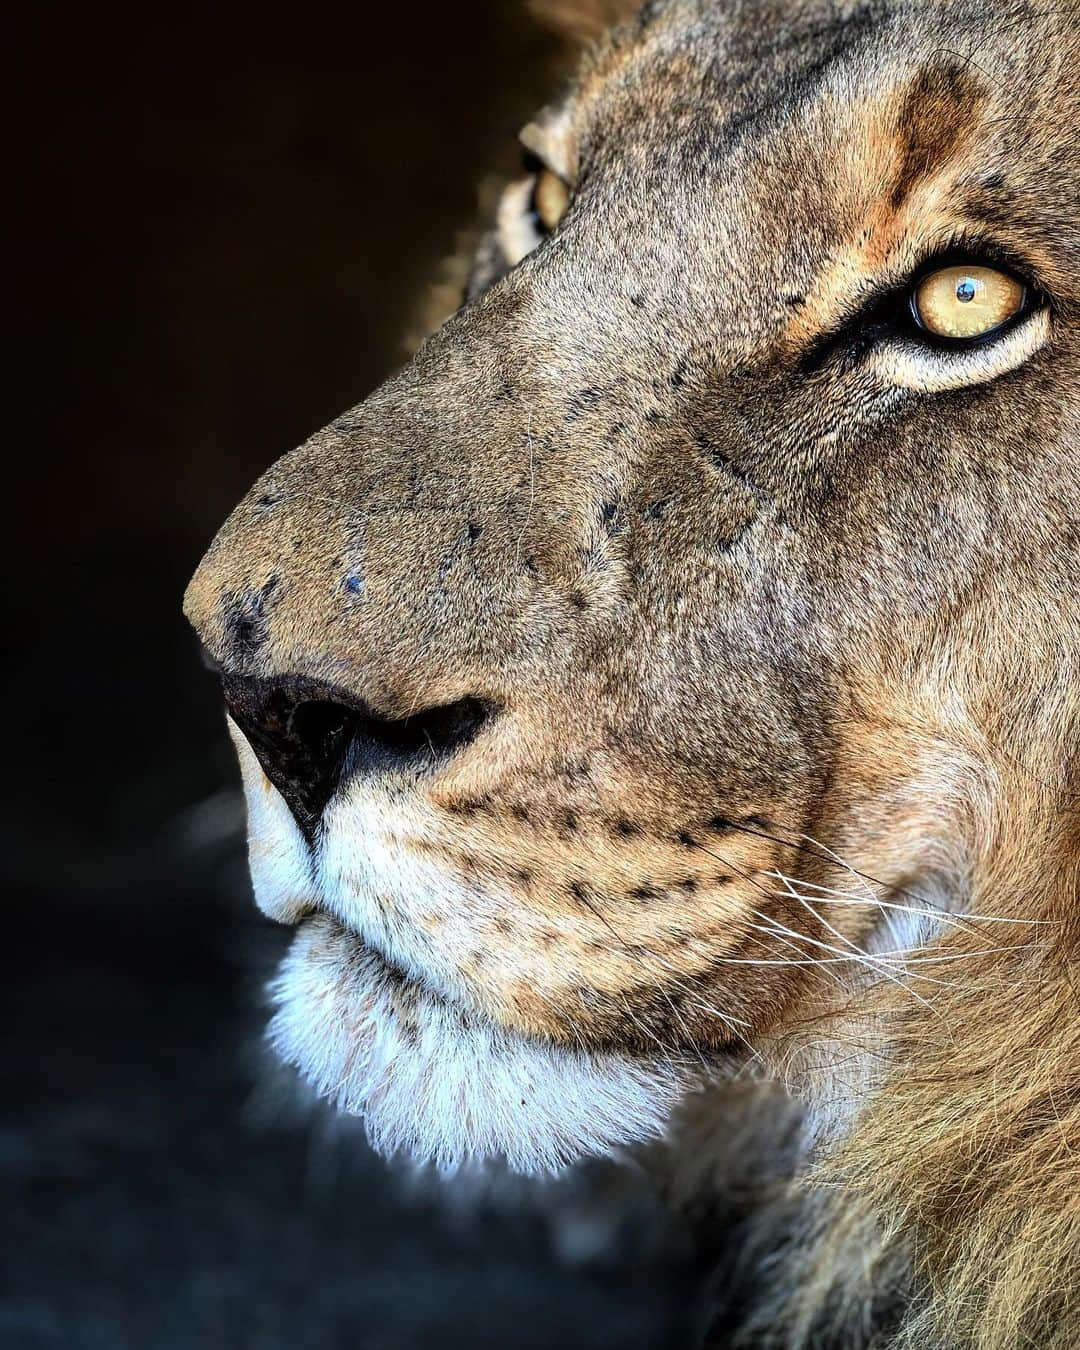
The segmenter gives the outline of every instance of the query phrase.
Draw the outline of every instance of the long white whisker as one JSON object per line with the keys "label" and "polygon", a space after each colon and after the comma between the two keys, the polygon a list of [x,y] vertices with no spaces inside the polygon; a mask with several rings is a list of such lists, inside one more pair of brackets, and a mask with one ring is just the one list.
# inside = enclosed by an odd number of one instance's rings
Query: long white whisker
{"label": "long white whisker", "polygon": [[879,903],[878,898],[867,878],[833,850],[807,834],[800,834],[799,836],[829,856],[840,867],[851,875],[857,884],[861,883],[862,889],[869,899],[875,903]]}
{"label": "long white whisker", "polygon": [[[934,1015],[938,1015],[932,1005],[915,990],[888,969],[888,963],[879,962],[872,958],[856,954],[850,958],[869,969],[878,971],[881,975],[895,983]],[[840,956],[848,955],[842,950],[820,940],[787,928],[776,920],[755,910],[755,914],[766,923],[772,923],[797,941],[801,941]],[[917,977],[930,982],[940,983],[927,976]]]}
{"label": "long white whisker", "polygon": [[1058,926],[1055,920],[1017,918],[966,913],[960,918],[941,908],[933,907],[923,909],[877,898],[871,900],[851,893],[798,878],[792,878],[777,870],[770,870],[762,874],[784,881],[791,881],[797,885],[825,895],[837,897],[835,901],[821,900],[817,903],[843,903],[872,906],[938,919],[942,922],[963,929],[967,924],[984,923],[995,923],[1024,926]]}
{"label": "long white whisker", "polygon": [[[842,961],[866,966],[872,969],[880,964],[882,973],[888,978],[897,978],[889,972],[893,970],[901,974],[907,973],[908,965],[925,962],[926,958],[909,956],[910,951],[919,949],[899,948],[869,956],[856,949],[850,954],[844,953],[839,949],[805,934],[800,934],[800,938],[804,942],[828,951],[840,953],[837,957],[829,960],[821,959],[820,964],[834,964]],[[944,981],[936,980],[929,976],[918,974],[914,978],[945,987],[953,987]],[[775,929],[761,928],[759,931],[777,934]],[[793,931],[786,928],[782,931]]]}
{"label": "long white whisker", "polygon": [[[876,959],[839,931],[816,910],[810,902],[785,881],[785,888],[788,894],[797,901],[832,934],[859,957],[864,965],[871,969],[878,969],[889,979],[917,998],[920,996],[889,969],[890,962]],[[902,956],[899,962],[901,973],[909,974],[906,964]],[[925,1000],[920,1000],[930,1009],[931,1005]],[[921,975],[918,977],[926,980],[930,978]]]}

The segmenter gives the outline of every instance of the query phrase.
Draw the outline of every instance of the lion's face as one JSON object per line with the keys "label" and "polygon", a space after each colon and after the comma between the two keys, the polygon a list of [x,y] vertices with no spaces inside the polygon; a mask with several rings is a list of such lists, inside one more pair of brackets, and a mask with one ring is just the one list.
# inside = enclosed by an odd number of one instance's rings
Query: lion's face
{"label": "lion's face", "polygon": [[658,1130],[673,1102],[706,1069],[735,1060],[859,970],[888,975],[922,930],[905,897],[943,888],[958,904],[977,859],[983,800],[1001,787],[1000,765],[1038,749],[1048,713],[1033,694],[1049,661],[1075,660],[1077,648],[1077,296],[1076,31],[1067,14],[964,6],[787,13],[678,1],[653,5],[594,52],[567,99],[527,129],[535,175],[506,191],[497,228],[480,248],[468,300],[395,379],[269,470],[224,525],[190,587],[186,609],[223,672],[248,795],[255,897],[269,914],[300,926],[280,982],[276,1040],[324,1090],[366,1115],[377,1142],[450,1160],[497,1151],[535,1168]]}

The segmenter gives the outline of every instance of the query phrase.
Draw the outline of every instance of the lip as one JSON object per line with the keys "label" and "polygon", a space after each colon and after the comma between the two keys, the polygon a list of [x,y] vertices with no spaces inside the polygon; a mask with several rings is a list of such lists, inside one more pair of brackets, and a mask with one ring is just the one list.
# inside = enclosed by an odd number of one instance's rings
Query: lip
{"label": "lip", "polygon": [[329,936],[334,944],[346,943],[357,953],[375,960],[383,970],[394,982],[403,986],[427,986],[415,977],[408,974],[398,965],[369,943],[357,932],[320,904],[310,908],[295,925],[297,931],[310,931],[316,928],[331,930]]}
{"label": "lip", "polygon": [[322,930],[323,942],[329,954],[339,954],[343,945],[355,959],[375,963],[380,974],[398,993],[422,998],[426,1003],[452,1010],[455,1015],[472,1017],[481,1016],[476,1008],[455,999],[422,975],[410,973],[325,907],[321,905],[311,907],[295,925],[296,933],[308,937],[316,930]]}

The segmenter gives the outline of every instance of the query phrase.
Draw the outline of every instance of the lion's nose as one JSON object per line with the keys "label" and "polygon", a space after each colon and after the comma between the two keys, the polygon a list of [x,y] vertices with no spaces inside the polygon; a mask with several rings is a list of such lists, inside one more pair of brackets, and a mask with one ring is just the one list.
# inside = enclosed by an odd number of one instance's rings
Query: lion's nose
{"label": "lion's nose", "polygon": [[325,808],[343,779],[351,775],[383,773],[396,769],[418,770],[444,761],[472,741],[495,710],[489,703],[472,697],[424,710],[399,720],[376,716],[364,703],[343,691],[306,678],[256,679],[226,674],[223,679],[225,699],[231,716],[251,746],[269,779],[282,795],[308,840],[313,840]]}

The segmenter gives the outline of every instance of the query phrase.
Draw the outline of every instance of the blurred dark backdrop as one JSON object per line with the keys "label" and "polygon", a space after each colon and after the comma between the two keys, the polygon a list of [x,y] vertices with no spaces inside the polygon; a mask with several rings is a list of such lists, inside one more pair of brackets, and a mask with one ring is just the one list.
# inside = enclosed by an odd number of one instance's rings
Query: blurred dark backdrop
{"label": "blurred dark backdrop", "polygon": [[32,394],[27,427],[9,436],[6,589],[4,869],[10,918],[3,996],[5,1110],[0,1165],[5,1194],[0,1345],[112,1350],[152,1347],[639,1347],[681,1344],[679,1283],[645,1212],[630,1235],[602,1176],[582,1198],[458,1209],[409,1188],[327,1117],[286,1110],[259,1068],[260,986],[285,941],[251,907],[240,844],[240,808],[217,695],[178,611],[184,583],[219,522],[260,469],[369,391],[402,357],[402,339],[457,230],[470,224],[482,175],[516,161],[515,132],[548,86],[554,46],[509,0],[342,7],[280,5],[92,6],[67,2],[26,8],[8,24],[14,142],[10,165],[16,395]]}

